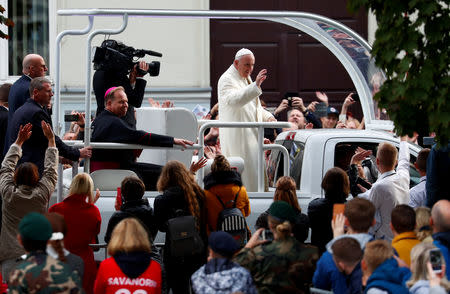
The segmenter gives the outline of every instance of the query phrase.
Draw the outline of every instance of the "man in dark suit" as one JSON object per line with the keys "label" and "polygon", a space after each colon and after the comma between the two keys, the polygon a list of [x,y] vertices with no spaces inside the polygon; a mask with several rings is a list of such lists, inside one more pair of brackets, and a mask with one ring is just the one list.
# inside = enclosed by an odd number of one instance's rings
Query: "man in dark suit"
{"label": "man in dark suit", "polygon": [[[14,142],[18,133],[19,127],[31,122],[33,126],[31,138],[25,142],[22,147],[22,151],[23,155],[19,162],[31,162],[37,165],[40,175],[44,168],[44,157],[47,146],[47,140],[42,130],[41,120],[51,125],[51,118],[48,112],[47,107],[50,103],[53,93],[50,81],[43,77],[37,77],[32,80],[30,84],[30,91],[32,98],[28,99],[15,113],[10,125],[8,129],[10,134],[8,142]],[[58,136],[55,136],[55,142],[61,156],[70,160],[77,161],[81,158],[91,157],[92,152],[91,147],[86,147],[79,150],[64,144]]]}
{"label": "man in dark suit", "polygon": [[[6,138],[6,134],[8,122],[8,97],[10,89],[12,85],[13,84],[7,83],[6,83],[1,86],[0,87],[0,162],[2,162],[4,157],[2,152],[1,151],[3,150]],[[0,196],[0,206],[1,208],[2,203],[2,199]],[[0,208],[0,218],[0,220],[2,216],[2,212]],[[0,232],[1,230],[1,223],[0,225]]]}
{"label": "man in dark suit", "polygon": [[6,83],[1,86],[0,87],[0,154],[0,162],[2,161],[4,156],[3,155],[1,151],[3,150],[5,144],[7,127],[8,125],[8,98],[10,90],[12,84],[8,83]]}
{"label": "man in dark suit", "polygon": [[[175,144],[180,146],[193,145],[193,142],[183,139],[174,138],[169,136],[161,135],[150,133],[140,130],[136,130],[123,120],[121,118],[126,115],[128,108],[128,99],[123,87],[112,87],[106,91],[105,98],[105,109],[96,118],[93,123],[92,142],[110,142],[136,144],[154,146],[171,147]],[[110,166],[115,165],[116,168],[127,169],[136,172],[141,178],[145,184],[147,190],[154,190],[156,186],[156,182],[161,171],[162,167],[158,165],[145,163],[136,163],[136,157],[135,150],[127,149],[95,149],[93,153],[91,164],[102,162]]]}
{"label": "man in dark suit", "polygon": [[[23,74],[11,87],[8,98],[9,106],[8,118],[8,122],[10,125],[14,114],[16,110],[24,104],[26,100],[30,98],[30,94],[29,89],[31,80],[36,77],[44,77],[46,72],[48,69],[44,60],[40,55],[34,54],[29,54],[24,57],[22,64],[23,68],[22,70]],[[3,155],[5,155],[9,148],[9,147],[14,141],[8,142],[6,142],[7,147],[3,148]],[[8,129],[6,137],[10,137],[9,131]]]}

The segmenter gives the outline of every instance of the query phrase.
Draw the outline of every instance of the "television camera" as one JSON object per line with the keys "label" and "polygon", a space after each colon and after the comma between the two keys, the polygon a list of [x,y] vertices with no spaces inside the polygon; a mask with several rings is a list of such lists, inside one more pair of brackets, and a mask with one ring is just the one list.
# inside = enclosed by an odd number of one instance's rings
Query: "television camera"
{"label": "television camera", "polygon": [[[154,51],[141,49],[135,49],[120,42],[109,39],[103,41],[100,47],[94,47],[94,57],[93,61],[95,70],[115,71],[119,74],[129,74],[136,64],[138,64],[137,58],[143,58],[146,54],[153,56],[162,57],[162,54]],[[148,72],[152,76],[158,76],[160,69],[160,62],[156,61],[152,61],[154,62],[148,63],[149,67],[148,71],[144,71],[138,67],[138,74],[144,75]]]}

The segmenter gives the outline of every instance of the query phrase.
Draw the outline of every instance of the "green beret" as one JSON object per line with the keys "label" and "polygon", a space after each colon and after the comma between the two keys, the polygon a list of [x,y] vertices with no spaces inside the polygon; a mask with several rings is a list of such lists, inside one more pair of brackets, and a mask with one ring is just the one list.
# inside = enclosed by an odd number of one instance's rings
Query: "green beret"
{"label": "green beret", "polygon": [[19,227],[19,231],[22,238],[26,240],[46,241],[49,240],[52,234],[52,228],[49,222],[45,216],[39,213],[35,212],[31,212],[24,217],[20,222]]}
{"label": "green beret", "polygon": [[294,223],[296,219],[296,214],[294,210],[287,202],[283,201],[276,201],[271,204],[271,205],[269,209],[269,215],[281,222],[288,220],[289,222]]}

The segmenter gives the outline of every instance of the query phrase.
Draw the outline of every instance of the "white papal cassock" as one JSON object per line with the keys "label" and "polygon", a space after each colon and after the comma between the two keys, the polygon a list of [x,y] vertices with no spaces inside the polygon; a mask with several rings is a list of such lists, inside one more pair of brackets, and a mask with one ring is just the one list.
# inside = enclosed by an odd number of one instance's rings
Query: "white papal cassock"
{"label": "white papal cassock", "polygon": [[[261,106],[259,98],[263,91],[249,77],[246,79],[241,76],[233,64],[222,75],[218,82],[219,121],[224,122],[266,122],[273,116]],[[221,128],[219,133],[222,152],[226,157],[233,156],[238,156],[243,158],[245,163],[245,168],[242,177],[243,183],[249,191],[257,191],[257,166],[258,154],[257,139],[258,133],[256,128]]]}

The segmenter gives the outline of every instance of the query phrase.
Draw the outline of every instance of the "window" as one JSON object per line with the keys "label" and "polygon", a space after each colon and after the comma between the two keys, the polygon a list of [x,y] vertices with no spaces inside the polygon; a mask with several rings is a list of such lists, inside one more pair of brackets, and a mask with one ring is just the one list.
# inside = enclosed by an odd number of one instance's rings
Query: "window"
{"label": "window", "polygon": [[[297,141],[290,140],[286,140],[282,142],[276,142],[282,144],[289,152],[290,171],[290,175],[295,181],[298,190],[300,187],[301,175],[303,158],[304,150],[304,144]],[[281,152],[277,150],[272,150],[270,156],[267,166],[267,173],[270,187],[275,187],[276,182],[283,174],[283,156]]]}
{"label": "window", "polygon": [[[365,173],[365,177],[371,182],[375,182],[379,175],[376,168],[376,161],[375,157],[379,143],[357,142],[344,142],[336,145],[335,149],[335,153],[334,166],[339,167],[346,171],[349,167],[351,158],[355,152],[356,148],[360,147],[366,150],[372,150],[372,156],[371,156],[362,162],[362,166]],[[410,152],[410,188],[416,185],[420,182],[420,175],[414,166],[414,162],[416,161],[416,155]]]}
{"label": "window", "polygon": [[10,40],[8,40],[9,62],[8,75],[22,75],[22,60],[24,55],[31,53],[36,53],[42,56],[49,65],[49,8],[48,1],[34,0],[8,0],[8,9],[7,7],[8,17],[15,21],[15,26],[9,29]]}

